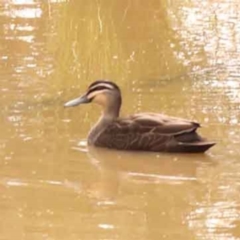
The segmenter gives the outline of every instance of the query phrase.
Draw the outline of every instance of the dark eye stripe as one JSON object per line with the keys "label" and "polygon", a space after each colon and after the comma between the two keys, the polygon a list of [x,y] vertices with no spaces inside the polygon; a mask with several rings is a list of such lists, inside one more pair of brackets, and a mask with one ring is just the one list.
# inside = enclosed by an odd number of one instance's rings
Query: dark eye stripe
{"label": "dark eye stripe", "polygon": [[112,90],[112,88],[108,88],[105,86],[98,86],[94,87],[88,90],[87,95],[89,95],[91,93],[95,91],[104,90]]}

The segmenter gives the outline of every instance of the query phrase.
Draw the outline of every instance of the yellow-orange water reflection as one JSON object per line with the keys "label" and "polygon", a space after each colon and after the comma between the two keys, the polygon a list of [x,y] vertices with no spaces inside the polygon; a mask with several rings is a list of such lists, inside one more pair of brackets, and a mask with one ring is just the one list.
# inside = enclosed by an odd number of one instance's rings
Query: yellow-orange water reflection
{"label": "yellow-orange water reflection", "polygon": [[[119,239],[190,239],[217,239],[235,240],[240,238],[239,213],[240,156],[239,143],[239,82],[240,68],[238,64],[240,33],[239,5],[237,1],[178,1],[152,0],[140,2],[130,0],[124,1],[91,1],[75,0],[69,1],[5,0],[0,3],[0,18],[2,25],[0,37],[0,71],[1,87],[0,102],[1,110],[0,123],[1,127],[0,136],[0,239]],[[207,155],[190,155],[116,152],[104,149],[89,149],[84,140],[90,127],[96,120],[100,112],[94,105],[68,110],[62,107],[65,100],[81,94],[87,85],[97,78],[109,78],[115,80],[122,88],[124,104],[122,110],[124,114],[140,111],[155,111],[199,120],[203,125],[202,134],[219,142]]]}

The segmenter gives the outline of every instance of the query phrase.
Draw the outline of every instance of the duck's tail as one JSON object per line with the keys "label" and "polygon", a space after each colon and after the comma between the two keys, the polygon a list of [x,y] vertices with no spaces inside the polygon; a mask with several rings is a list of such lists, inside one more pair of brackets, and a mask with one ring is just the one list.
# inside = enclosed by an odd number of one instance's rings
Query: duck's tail
{"label": "duck's tail", "polygon": [[175,139],[177,142],[177,150],[181,152],[198,153],[202,153],[206,151],[217,143],[213,142],[211,142],[201,137],[196,131],[197,128],[195,128],[188,132],[180,133],[182,134],[175,135]]}
{"label": "duck's tail", "polygon": [[178,149],[180,152],[191,153],[203,153],[216,144],[215,142],[211,142],[204,141],[200,142],[194,142],[190,143],[184,142],[178,142]]}

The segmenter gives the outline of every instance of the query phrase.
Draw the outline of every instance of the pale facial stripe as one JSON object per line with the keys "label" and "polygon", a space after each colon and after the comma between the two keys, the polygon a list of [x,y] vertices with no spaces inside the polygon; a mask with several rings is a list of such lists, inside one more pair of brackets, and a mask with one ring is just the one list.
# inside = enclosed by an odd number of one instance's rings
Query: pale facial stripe
{"label": "pale facial stripe", "polygon": [[106,91],[108,91],[108,89],[104,89],[102,90],[98,90],[90,92],[87,96],[88,99],[92,99],[97,95],[98,95]]}

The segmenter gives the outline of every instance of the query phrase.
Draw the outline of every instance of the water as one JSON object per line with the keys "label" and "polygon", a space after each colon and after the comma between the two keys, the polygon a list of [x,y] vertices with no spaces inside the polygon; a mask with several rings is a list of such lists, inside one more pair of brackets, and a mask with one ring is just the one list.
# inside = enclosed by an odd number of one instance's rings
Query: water
{"label": "water", "polygon": [[[123,1],[67,1],[5,0],[0,3],[1,34],[0,39],[0,104],[1,108],[0,157],[0,239],[6,240],[19,239],[119,239],[185,239],[201,239],[233,240],[240,239],[240,212],[239,208],[240,164],[239,136],[240,70],[238,58],[240,50],[240,7],[237,0],[227,1],[159,1],[153,0],[140,2],[131,0]],[[122,116],[136,112],[152,111],[197,120],[202,123],[201,134],[217,142],[216,146],[203,155],[122,152],[103,149],[87,148],[86,135],[99,116],[100,110],[97,106],[87,105],[70,109],[63,109],[64,102],[80,95],[93,79],[112,79],[120,85],[123,95]]]}

